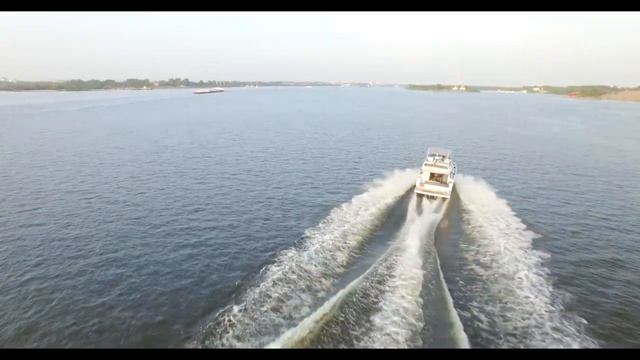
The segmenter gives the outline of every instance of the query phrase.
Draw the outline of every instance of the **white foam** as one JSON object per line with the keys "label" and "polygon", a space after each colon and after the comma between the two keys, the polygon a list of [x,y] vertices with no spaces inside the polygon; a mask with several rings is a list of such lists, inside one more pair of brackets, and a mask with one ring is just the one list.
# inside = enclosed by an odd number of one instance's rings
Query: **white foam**
{"label": "white foam", "polygon": [[258,285],[248,290],[244,295],[240,304],[228,307],[222,310],[205,330],[203,336],[204,346],[229,347],[259,347],[268,344],[284,330],[297,323],[310,313],[315,303],[324,297],[351,263],[361,245],[377,227],[384,214],[412,185],[417,175],[417,170],[412,169],[394,171],[383,179],[375,180],[364,193],[355,197],[349,202],[333,209],[327,217],[317,226],[306,231],[304,240],[300,246],[288,249],[282,252],[273,263],[262,270]]}
{"label": "white foam", "polygon": [[[355,343],[359,347],[398,347],[407,346],[411,338],[415,339],[423,325],[422,314],[422,300],[420,296],[422,285],[422,246],[428,227],[434,227],[438,220],[431,212],[430,204],[424,204],[428,207],[420,216],[415,213],[415,198],[412,197],[405,222],[395,237],[391,247],[368,270],[337,293],[311,315],[306,318],[297,326],[288,330],[278,340],[271,343],[268,347],[287,347],[294,346],[322,325],[339,306],[345,297],[356,288],[363,286],[381,294],[382,300],[379,311],[372,315],[370,324],[358,324],[358,329],[350,329],[353,336],[362,340]],[[356,297],[353,301],[366,301]],[[385,278],[380,284],[376,281]]]}
{"label": "white foam", "polygon": [[461,244],[461,250],[471,273],[484,282],[481,287],[460,289],[469,293],[469,297],[473,299],[469,305],[473,320],[496,343],[491,346],[518,347],[587,347],[598,345],[584,333],[582,326],[586,322],[574,315],[566,314],[561,303],[555,300],[548,270],[543,262],[550,256],[546,253],[532,248],[532,240],[538,236],[528,229],[510,208],[506,201],[498,197],[493,189],[484,180],[468,176],[459,175],[456,181],[456,188],[462,202],[465,230],[469,239]]}
{"label": "white foam", "polygon": [[467,334],[465,333],[463,325],[458,313],[454,306],[452,297],[450,293],[443,274],[438,255],[435,255],[439,276],[444,293],[445,299],[447,304],[448,312],[450,317],[449,319],[452,327],[450,332],[454,341],[458,347],[463,348],[470,348],[470,343]]}
{"label": "white foam", "polygon": [[391,347],[395,348],[417,346],[421,345],[420,331],[424,325],[424,321],[422,309],[423,301],[421,294],[423,282],[423,266],[424,246],[427,241],[433,241],[433,236],[435,229],[445,210],[444,206],[436,209],[437,202],[425,202],[422,214],[418,215],[413,211],[415,198],[410,206],[407,222],[399,234],[400,241],[397,245],[397,253],[386,260],[396,263],[390,277],[383,287],[384,295],[379,307],[379,311],[371,316],[372,328],[364,339],[358,343],[358,347]]}
{"label": "white foam", "polygon": [[[432,241],[434,232],[446,209],[447,204],[425,203],[422,214],[418,215],[414,210],[415,198],[409,206],[407,217],[389,249],[368,270],[337,293],[333,297],[295,327],[288,330],[277,340],[267,347],[285,347],[300,346],[305,338],[313,335],[339,308],[345,297],[357,288],[364,287],[366,291],[355,297],[351,297],[351,301],[370,301],[368,292],[372,291],[380,296],[380,304],[376,304],[379,310],[372,315],[369,322],[362,322],[349,330],[357,347],[407,347],[420,345],[420,330],[424,324],[421,293],[423,284],[423,266],[424,246],[429,244],[428,259],[438,261]],[[451,334],[457,346],[468,348],[469,342],[440,272],[439,277],[444,289],[452,328]],[[350,326],[345,323],[340,326]]]}
{"label": "white foam", "polygon": [[350,283],[333,296],[312,314],[304,319],[300,324],[295,327],[288,330],[276,340],[267,346],[267,348],[274,348],[293,347],[312,332],[317,327],[322,324],[323,320],[327,318],[329,314],[333,313],[347,294],[357,287],[368,274],[370,270],[369,270]]}

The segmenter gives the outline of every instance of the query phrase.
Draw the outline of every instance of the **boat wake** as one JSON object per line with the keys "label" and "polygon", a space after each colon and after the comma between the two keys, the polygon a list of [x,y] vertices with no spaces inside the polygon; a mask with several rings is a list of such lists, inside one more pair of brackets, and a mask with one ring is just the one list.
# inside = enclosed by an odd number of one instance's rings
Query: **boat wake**
{"label": "boat wake", "polygon": [[261,270],[256,285],[248,289],[239,302],[232,304],[221,310],[203,330],[196,341],[197,346],[228,347],[261,347],[267,345],[283,332],[303,320],[330,292],[338,279],[350,266],[364,242],[376,231],[390,207],[411,187],[417,175],[416,169],[396,170],[385,178],[373,182],[364,193],[354,197],[351,201],[333,209],[327,217],[317,226],[306,231],[303,240],[296,246],[282,251],[272,263]]}
{"label": "boat wake", "polygon": [[[422,260],[437,266],[437,255],[433,246],[433,233],[446,209],[446,203],[440,201],[417,203],[414,197],[409,206],[406,220],[387,252],[367,271],[339,292],[297,326],[284,333],[280,338],[268,346],[273,347],[412,347],[422,345],[420,332],[424,324],[422,292],[432,289],[423,289],[424,268],[434,268]],[[466,335],[462,333],[460,346],[467,346]]]}
{"label": "boat wake", "polygon": [[[442,345],[441,340],[459,347],[471,347],[462,322],[473,332],[474,344],[493,347],[594,347],[599,345],[584,332],[585,320],[564,310],[563,302],[554,290],[545,263],[549,255],[533,248],[532,243],[537,235],[528,229],[502,198],[484,181],[470,176],[459,175],[455,185],[460,198],[465,236],[459,243],[460,269],[466,283],[453,289],[454,295],[464,300],[457,311],[444,278],[434,242],[435,231],[449,204],[449,200],[419,201],[412,195],[404,221],[385,253],[361,275],[336,293],[338,281],[347,273],[365,242],[379,228],[390,208],[410,189],[417,172],[410,169],[396,172],[370,185],[367,191],[335,209],[317,226],[308,230],[300,244],[280,253],[274,261],[260,272],[255,286],[249,287],[239,300],[220,311],[201,333],[197,346],[232,347],[411,347]],[[446,333],[437,329],[448,329]]]}
{"label": "boat wake", "polygon": [[423,288],[424,267],[432,267],[422,261],[432,262],[436,256],[433,246],[426,247],[427,242],[432,245],[434,231],[445,210],[445,203],[440,200],[424,203],[421,211],[412,212],[410,208],[407,217],[407,222],[399,234],[398,241],[391,250],[391,255],[383,260],[383,267],[391,269],[385,269],[385,281],[378,280],[377,289],[382,295],[379,302],[378,309],[370,318],[370,328],[366,335],[355,344],[359,347],[413,347],[422,345],[420,331],[424,325],[423,302],[422,292]]}
{"label": "boat wake", "polygon": [[460,312],[461,316],[478,329],[479,341],[491,347],[588,347],[597,346],[596,342],[584,334],[583,329],[586,321],[565,311],[562,302],[552,287],[548,270],[544,263],[549,257],[547,253],[532,248],[532,242],[538,235],[528,229],[503,199],[499,198],[490,186],[482,179],[460,175],[455,184],[462,203],[465,237],[460,245],[467,275],[474,280],[474,285],[468,284],[459,290],[469,299],[468,311]]}
{"label": "boat wake", "polygon": [[447,313],[449,314],[448,320],[450,331],[450,335],[457,347],[464,348],[471,348],[467,334],[465,333],[463,325],[459,315],[454,305],[454,303],[443,274],[438,255],[435,254],[438,277],[443,294],[444,300],[446,304]]}

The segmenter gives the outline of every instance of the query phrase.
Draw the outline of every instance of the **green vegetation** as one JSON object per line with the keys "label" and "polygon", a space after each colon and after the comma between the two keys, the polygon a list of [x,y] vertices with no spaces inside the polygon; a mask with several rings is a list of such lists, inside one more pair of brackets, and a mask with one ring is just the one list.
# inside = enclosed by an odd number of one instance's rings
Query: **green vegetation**
{"label": "green vegetation", "polygon": [[0,81],[0,90],[9,91],[42,90],[78,91],[97,90],[126,89],[140,89],[146,87],[150,88],[153,84],[147,79],[143,80],[137,79],[130,79],[120,82],[113,80],[97,80],[93,79],[87,81],[75,79],[74,80],[55,82],[28,82],[18,81],[14,82],[4,81]]}
{"label": "green vegetation", "polygon": [[[579,97],[601,97],[605,95],[615,94],[625,91],[632,90],[636,91],[640,90],[640,86],[633,88],[626,88],[603,85],[585,85],[583,86],[568,86],[564,87],[552,86],[538,86],[508,87],[484,86],[466,86],[466,92],[493,91],[508,91],[534,93],[545,93],[559,95],[569,95]],[[434,91],[453,91],[454,85],[447,85],[438,84],[434,85],[408,85],[407,89],[413,90]]]}
{"label": "green vegetation", "polygon": [[449,90],[452,88],[450,87],[444,87],[446,86],[439,84],[435,84],[437,85],[408,85],[407,88],[411,90],[435,91],[440,91]]}
{"label": "green vegetation", "polygon": [[578,97],[598,97],[610,93],[614,93],[625,90],[622,88],[614,87],[603,85],[588,85],[584,86],[578,86],[556,87],[549,86],[544,88],[551,94],[566,95],[574,93]]}
{"label": "green vegetation", "polygon": [[[81,80],[77,79],[64,81],[50,82],[37,81],[33,82],[17,81],[0,81],[0,91],[22,91],[41,90],[74,91],[131,89],[138,90],[144,89],[185,88],[237,87],[252,86],[336,86],[340,83],[310,82],[293,82],[271,81],[265,82],[223,81],[191,81],[187,78],[172,78],[167,80],[155,81],[147,79],[128,79],[123,81],[109,80]],[[568,86],[564,87],[552,86],[535,86],[511,87],[479,86],[467,85],[464,92],[497,91],[496,90],[535,93],[544,88],[544,93],[560,95],[569,95],[579,97],[600,97],[607,95],[615,94],[630,90],[639,92],[640,86],[633,88],[625,88],[602,85]],[[456,85],[439,84],[427,85],[410,84],[405,87],[410,90],[431,91],[452,91]],[[351,86],[366,87],[392,86],[388,85],[367,83],[351,83]]]}
{"label": "green vegetation", "polygon": [[[454,91],[452,90],[455,85],[450,85],[436,84],[434,85],[409,85],[408,84],[407,89],[413,90],[432,91]],[[465,91],[468,92],[477,92],[479,91],[479,87],[477,87],[467,86]]]}
{"label": "green vegetation", "polygon": [[319,82],[281,82],[277,81],[267,82],[217,81],[202,81],[194,82],[187,79],[176,78],[167,80],[155,81],[151,81],[148,79],[128,79],[124,81],[106,80],[73,80],[53,82],[45,82],[39,81],[35,82],[15,81],[0,81],[0,91],[18,91],[41,90],[74,91],[105,90],[126,89],[149,89],[172,88],[207,88],[221,86],[227,87],[258,86],[330,86],[335,84]]}

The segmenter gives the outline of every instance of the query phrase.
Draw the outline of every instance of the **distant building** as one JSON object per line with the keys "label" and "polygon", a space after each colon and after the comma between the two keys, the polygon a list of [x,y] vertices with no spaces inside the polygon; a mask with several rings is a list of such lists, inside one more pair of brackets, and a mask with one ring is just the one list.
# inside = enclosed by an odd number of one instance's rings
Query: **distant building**
{"label": "distant building", "polygon": [[459,91],[466,91],[466,87],[463,85],[462,84],[459,88]]}

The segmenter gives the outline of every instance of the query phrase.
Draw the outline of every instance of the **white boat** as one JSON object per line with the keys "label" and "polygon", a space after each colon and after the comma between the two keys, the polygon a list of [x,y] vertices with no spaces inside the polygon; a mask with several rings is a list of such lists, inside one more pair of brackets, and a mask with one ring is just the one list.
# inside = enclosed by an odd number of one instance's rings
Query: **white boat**
{"label": "white boat", "polygon": [[217,88],[205,89],[201,90],[197,90],[192,93],[196,94],[206,94],[213,93],[224,92],[224,89],[219,87],[215,87]]}
{"label": "white boat", "polygon": [[452,159],[450,150],[438,148],[429,148],[427,151],[427,156],[422,165],[420,173],[416,181],[415,188],[415,193],[419,196],[427,196],[427,198],[441,198],[448,199],[451,195],[453,188],[457,169],[455,161]]}

